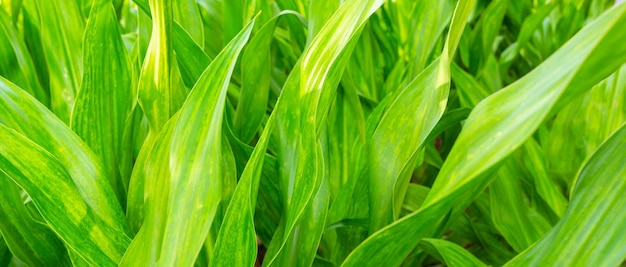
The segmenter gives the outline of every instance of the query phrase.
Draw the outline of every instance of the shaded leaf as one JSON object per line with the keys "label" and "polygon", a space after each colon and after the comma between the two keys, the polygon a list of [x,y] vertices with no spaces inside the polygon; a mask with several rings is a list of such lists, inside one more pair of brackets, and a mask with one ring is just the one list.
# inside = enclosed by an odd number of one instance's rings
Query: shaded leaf
{"label": "shaded leaf", "polygon": [[623,210],[626,200],[623,196],[626,191],[626,168],[621,160],[626,150],[626,126],[623,125],[597,149],[580,170],[568,209],[560,222],[541,240],[506,264],[506,266],[527,266],[535,264],[562,265],[560,266],[589,265],[619,266],[626,258],[626,241],[623,237],[623,230],[626,226],[626,219]]}

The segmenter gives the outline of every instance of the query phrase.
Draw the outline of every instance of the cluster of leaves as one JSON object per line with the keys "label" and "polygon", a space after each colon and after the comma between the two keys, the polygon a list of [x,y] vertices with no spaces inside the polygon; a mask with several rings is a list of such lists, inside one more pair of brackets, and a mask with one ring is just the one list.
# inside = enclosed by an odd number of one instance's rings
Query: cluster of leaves
{"label": "cluster of leaves", "polygon": [[609,0],[443,0],[439,1],[329,0],[0,0],[0,265],[5,266],[193,266],[411,266],[444,264],[452,266],[619,266],[626,258],[626,165],[626,30],[626,5]]}

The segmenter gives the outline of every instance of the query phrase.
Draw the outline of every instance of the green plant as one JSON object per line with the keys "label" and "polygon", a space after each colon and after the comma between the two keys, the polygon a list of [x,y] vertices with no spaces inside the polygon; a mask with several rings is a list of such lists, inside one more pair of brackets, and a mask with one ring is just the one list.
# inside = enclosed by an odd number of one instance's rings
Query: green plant
{"label": "green plant", "polygon": [[356,0],[341,1],[119,0],[74,1],[70,0],[0,0],[0,245],[0,266],[64,266],[69,265],[120,266],[435,266],[620,266],[626,259],[626,168],[624,164],[626,143],[626,5],[604,0],[515,1],[511,0],[410,1]]}

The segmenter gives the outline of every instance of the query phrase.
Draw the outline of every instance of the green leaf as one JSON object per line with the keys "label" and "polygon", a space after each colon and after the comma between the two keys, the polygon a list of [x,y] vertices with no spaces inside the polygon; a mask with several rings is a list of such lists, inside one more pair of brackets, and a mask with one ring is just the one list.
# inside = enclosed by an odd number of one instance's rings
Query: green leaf
{"label": "green leaf", "polygon": [[[211,59],[207,54],[207,50],[202,49],[203,45],[202,43],[198,44],[194,39],[176,20],[171,23],[167,23],[172,25],[172,47],[176,53],[178,66],[180,70],[185,85],[189,88],[193,87],[198,78],[210,63]],[[153,15],[147,0],[137,0],[133,2],[149,17]],[[145,18],[141,12],[140,18]],[[213,38],[205,38],[209,40]],[[214,54],[209,55],[214,56]]]}
{"label": "green leaf", "polygon": [[151,135],[156,135],[161,129],[166,122],[182,105],[187,95],[187,90],[184,86],[174,55],[172,47],[172,31],[173,17],[171,1],[159,0],[152,0],[150,7],[153,17],[152,35],[149,47],[141,71],[138,90],[138,101],[148,119],[150,126]]}
{"label": "green leaf", "polygon": [[370,179],[370,234],[393,222],[398,216],[400,206],[404,193],[397,192],[397,188],[406,188],[418,151],[443,114],[445,109],[450,87],[450,60],[453,56],[466,20],[474,4],[471,0],[467,5],[463,0],[455,13],[456,19],[460,21],[458,25],[453,25],[441,58],[432,63],[405,87],[392,96],[391,102],[385,111],[368,144]]}
{"label": "green leaf", "polygon": [[451,76],[456,85],[457,92],[461,103],[464,107],[473,107],[485,98],[489,96],[489,91],[482,86],[476,79],[462,69],[456,64],[451,64]]}
{"label": "green leaf", "polygon": [[85,202],[65,167],[52,155],[16,131],[8,128],[4,125],[0,125],[0,137],[3,141],[0,145],[0,169],[28,193],[46,221],[59,236],[68,245],[70,249],[77,253],[88,263],[94,265],[115,266],[121,258],[130,242],[130,238],[124,233],[108,225],[106,221],[101,220],[97,213]]}
{"label": "green leaf", "polygon": [[[543,151],[533,139],[529,139],[524,144],[522,153],[519,154],[518,161],[524,163],[520,167],[527,170],[537,192],[550,208],[558,217],[562,217],[565,212],[568,202],[558,186],[551,178],[547,166],[546,157]],[[526,160],[521,159],[522,156]]]}
{"label": "green leaf", "polygon": [[579,173],[576,185],[574,189],[569,207],[561,220],[544,238],[509,262],[505,266],[528,266],[536,264],[567,266],[583,265],[588,266],[618,266],[626,260],[626,239],[622,230],[626,227],[626,215],[623,211],[626,200],[623,196],[626,192],[626,168],[623,164],[623,156],[626,149],[626,126],[623,125],[605,141],[586,162]]}
{"label": "green leaf", "polygon": [[138,179],[139,175],[144,182],[141,189],[142,201],[146,201],[141,207],[142,219],[142,225],[120,262],[120,266],[155,265],[159,263],[163,239],[163,230],[166,218],[167,218],[166,211],[169,192],[170,172],[169,167],[169,154],[173,132],[180,113],[176,113],[166,124],[151,146],[142,148],[142,154],[135,165],[131,179]]}
{"label": "green leaf", "polygon": [[3,237],[1,235],[0,237],[0,264],[2,264],[4,266],[8,266],[13,256],[11,252],[8,248]]}
{"label": "green leaf", "polygon": [[271,77],[271,61],[270,46],[273,39],[273,35],[279,18],[287,14],[298,14],[291,12],[285,12],[275,16],[256,32],[254,36],[246,47],[241,60],[242,78],[242,83],[240,96],[238,102],[233,124],[234,129],[238,136],[243,142],[247,143],[251,140],[258,130],[264,117],[269,96]]}
{"label": "green leaf", "polygon": [[[220,169],[221,155],[221,133],[222,117],[228,85],[238,56],[248,39],[254,23],[249,23],[219,54],[199,79],[182,109],[172,137],[173,141],[170,153],[170,169],[171,173],[170,186],[170,195],[167,214],[173,214],[166,219],[164,231],[163,250],[161,257],[164,265],[180,265],[187,266],[191,264],[203,243],[204,238],[208,233],[220,199],[222,170]],[[189,252],[183,255],[179,253],[183,248]],[[189,126],[195,131],[188,131]]]}
{"label": "green leaf", "polygon": [[[286,211],[281,220],[281,224],[270,245],[264,265],[270,266],[274,264],[283,265],[294,261],[299,257],[310,257],[306,254],[298,256],[295,246],[299,245],[297,239],[289,242],[290,238],[296,238],[292,234],[306,209],[312,201],[322,182],[324,170],[317,132],[323,124],[333,96],[347,62],[355,43],[348,45],[369,16],[382,5],[382,1],[372,1],[365,2],[351,1],[342,4],[310,44],[284,86],[281,105],[276,107],[277,117],[277,136],[280,141],[279,152],[281,191]],[[303,234],[317,235],[317,232],[302,229]],[[315,227],[321,231],[323,227]]]}
{"label": "green leaf", "polygon": [[[100,162],[86,144],[61,121],[45,107],[31,96],[10,82],[0,77],[0,123],[22,134],[47,152],[54,155],[55,159],[65,168],[84,200],[101,220],[121,232],[130,234],[126,226],[125,217],[105,174]],[[7,153],[15,153],[8,149]],[[30,167],[37,167],[37,163]]]}
{"label": "green leaf", "polygon": [[102,162],[105,168],[105,172],[120,203],[126,204],[126,190],[127,186],[123,183],[120,171],[121,158],[126,157],[122,154],[132,152],[129,147],[123,146],[122,139],[125,123],[129,115],[133,104],[132,91],[132,77],[129,60],[119,30],[115,13],[113,6],[109,0],[94,1],[91,9],[90,18],[85,29],[84,52],[84,71],[81,90],[77,96],[71,121],[71,127],[89,146]]}
{"label": "green leaf", "polygon": [[308,11],[308,34],[307,40],[312,41],[316,35],[321,29],[327,21],[334,13],[340,5],[340,1],[334,0],[329,0],[327,1],[311,1]]}
{"label": "green leaf", "polygon": [[[400,13],[406,12],[407,17],[402,19],[408,20],[405,31],[401,38],[406,38],[408,43],[408,52],[410,59],[408,76],[415,77],[421,73],[428,65],[428,61],[436,44],[451,18],[454,6],[452,1],[444,0],[440,1],[405,1],[413,6],[412,10],[399,10]],[[420,36],[416,39],[414,36]]]}
{"label": "green leaf", "polygon": [[18,35],[18,33],[10,22],[8,15],[2,10],[0,10],[0,55],[4,56],[0,64],[0,75],[10,80],[28,92],[36,98],[42,103],[47,106],[50,104],[49,95],[42,87],[38,79],[36,70],[33,61],[24,41]]}
{"label": "green leaf", "polygon": [[[147,52],[140,72],[137,92],[139,104],[149,124],[149,133],[142,147],[142,152],[138,157],[137,161],[142,162],[146,159],[156,137],[164,125],[182,106],[187,96],[188,91],[185,87],[174,53],[173,46],[172,28],[174,23],[171,0],[152,0],[148,9],[146,1],[137,1],[138,6],[142,8],[146,13],[153,15],[151,37]],[[133,174],[129,182],[128,197],[128,214],[129,220],[135,229],[139,227],[143,218],[144,190],[145,175]]]}
{"label": "green leaf", "polygon": [[[221,145],[221,126],[227,88],[238,56],[249,37],[253,25],[251,22],[215,59],[204,72],[194,87],[179,114],[169,122],[171,126],[164,129],[152,147],[146,162],[146,168],[137,172],[145,176],[146,218],[138,235],[129,249],[130,253],[125,256],[124,262],[130,264],[145,262],[154,262],[168,266],[173,265],[189,266],[193,264],[211,227],[222,194]],[[191,127],[195,130],[190,132],[187,127]],[[147,164],[156,164],[153,168]],[[143,249],[150,246],[150,250]]]}
{"label": "green leaf", "polygon": [[[620,27],[626,19],[626,5],[622,5],[608,12],[596,21],[590,24],[545,62],[519,81],[485,99],[474,109],[465,123],[464,127],[421,209],[373,235],[351,254],[344,264],[348,266],[353,266],[365,260],[370,264],[398,265],[421,238],[441,234],[448,213],[453,218],[469,204],[489,183],[496,164],[522,144],[538,127],[564,93],[570,97],[579,94],[601,80],[626,61],[626,47],[616,46],[616,42],[626,37]],[[422,218],[437,218],[432,220],[426,220]]]}
{"label": "green leaf", "polygon": [[244,23],[246,22],[245,13],[246,5],[248,1],[246,0],[234,0],[232,1],[228,1],[223,3],[222,10],[222,15],[223,23],[222,25],[224,34],[223,39],[224,44],[228,42],[240,31],[244,28]]}
{"label": "green leaf", "polygon": [[254,266],[257,256],[257,248],[255,226],[253,221],[264,160],[269,137],[273,129],[274,121],[275,116],[271,116],[267,123],[259,140],[240,178],[230,203],[226,211],[216,242],[211,261],[211,266],[223,266],[227,265],[236,266]]}
{"label": "green leaf", "polygon": [[82,75],[82,41],[85,24],[76,1],[55,0],[45,1],[38,0],[36,3],[39,10],[39,17],[41,25],[57,25],[53,27],[42,26],[40,29],[41,38],[41,42],[45,56],[45,60],[49,71],[51,109],[64,123],[69,123],[76,95],[80,87],[80,78]]}
{"label": "green leaf", "polygon": [[22,190],[7,176],[0,171],[0,183],[3,189],[0,195],[0,232],[11,251],[13,255],[21,259],[26,263],[32,266],[65,266],[69,265],[69,259],[65,248],[62,242],[48,226],[39,223],[31,218],[29,213],[20,194]]}
{"label": "green leaf", "polygon": [[[523,143],[545,118],[563,95],[572,98],[607,76],[626,60],[626,55],[622,56],[619,51],[612,50],[609,54],[603,48],[612,46],[621,36],[614,32],[621,21],[626,19],[626,7],[614,9],[583,30],[548,60],[519,81],[485,99],[474,109],[466,122],[465,127],[439,176],[448,179],[437,179],[426,203],[432,204],[464,185],[509,154]],[[595,71],[588,71],[592,66]],[[539,87],[543,90],[533,90]],[[511,127],[513,122],[517,127]],[[482,149],[472,149],[478,146]],[[563,65],[566,60],[569,64]]]}
{"label": "green leaf", "polygon": [[422,248],[431,255],[432,255],[443,261],[446,265],[451,267],[462,266],[467,266],[486,267],[486,265],[479,260],[466,250],[454,243],[442,239],[438,239],[424,238],[420,243],[420,248]]}
{"label": "green leaf", "polygon": [[181,26],[192,38],[196,43],[202,47],[204,43],[204,29],[201,18],[200,13],[195,0],[172,0],[174,16],[175,21],[179,22]]}
{"label": "green leaf", "polygon": [[489,186],[489,190],[491,202],[491,216],[495,227],[516,251],[521,251],[527,248],[539,239],[550,230],[551,225],[525,202],[526,197],[522,186],[520,174],[521,172],[515,162],[517,159],[512,154],[503,164],[499,171],[498,176]]}

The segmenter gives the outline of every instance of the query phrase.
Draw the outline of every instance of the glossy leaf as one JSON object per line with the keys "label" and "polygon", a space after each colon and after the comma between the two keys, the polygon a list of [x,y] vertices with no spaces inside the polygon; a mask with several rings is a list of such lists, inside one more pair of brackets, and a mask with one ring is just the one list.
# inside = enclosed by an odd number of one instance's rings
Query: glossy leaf
{"label": "glossy leaf", "polygon": [[623,130],[626,117],[626,32],[626,6],[611,0],[574,1],[376,0],[321,1],[301,0],[0,0],[0,143],[0,266],[37,266],[438,266],[568,265],[617,266],[625,260],[620,208]]}

